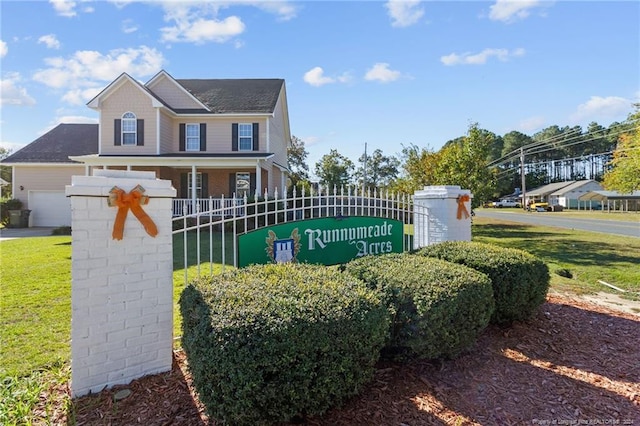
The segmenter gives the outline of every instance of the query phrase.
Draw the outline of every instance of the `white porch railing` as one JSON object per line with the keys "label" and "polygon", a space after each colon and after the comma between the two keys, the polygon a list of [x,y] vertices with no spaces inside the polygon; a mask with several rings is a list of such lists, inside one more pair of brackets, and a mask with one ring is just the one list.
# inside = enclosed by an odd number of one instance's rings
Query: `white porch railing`
{"label": "white porch railing", "polygon": [[245,203],[245,198],[215,198],[211,197],[204,199],[200,198],[195,200],[191,199],[177,198],[173,199],[173,217],[194,215],[221,216],[245,216],[245,211],[244,207]]}

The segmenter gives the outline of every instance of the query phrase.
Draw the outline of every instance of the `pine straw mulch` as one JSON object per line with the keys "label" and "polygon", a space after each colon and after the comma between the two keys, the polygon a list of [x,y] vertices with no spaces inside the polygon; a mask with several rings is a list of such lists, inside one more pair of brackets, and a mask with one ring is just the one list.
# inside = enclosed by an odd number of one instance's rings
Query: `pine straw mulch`
{"label": "pine straw mulch", "polygon": [[[322,416],[306,419],[306,425],[454,425],[640,424],[640,316],[616,311],[597,305],[558,295],[551,295],[529,321],[507,328],[489,327],[470,350],[456,359],[439,362],[419,361],[407,365],[393,364],[379,365],[372,382],[363,389],[360,395]],[[74,400],[71,416],[62,413],[56,421],[80,425],[220,425],[208,418],[193,389],[183,352],[175,352],[172,372],[142,378],[130,384]],[[132,391],[131,396],[114,403],[114,393],[125,388]]]}

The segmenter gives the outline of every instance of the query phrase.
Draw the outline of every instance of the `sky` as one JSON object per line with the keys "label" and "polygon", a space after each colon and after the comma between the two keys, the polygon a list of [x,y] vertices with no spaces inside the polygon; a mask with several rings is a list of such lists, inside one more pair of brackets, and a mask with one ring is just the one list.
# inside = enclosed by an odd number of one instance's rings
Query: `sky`
{"label": "sky", "polygon": [[144,84],[162,69],[177,79],[206,78],[285,78],[292,135],[304,140],[311,172],[321,157],[334,149],[357,164],[366,147],[368,154],[379,148],[385,155],[399,155],[403,147],[413,145],[438,151],[447,141],[464,135],[472,122],[499,135],[515,130],[531,135],[551,125],[586,127],[592,120],[604,126],[625,119],[640,99],[640,1],[542,1],[538,0],[448,1],[237,1],[181,2],[120,0],[45,0],[23,1],[0,0],[0,146],[15,151],[61,123],[97,123],[98,115],[85,104],[124,71]]}

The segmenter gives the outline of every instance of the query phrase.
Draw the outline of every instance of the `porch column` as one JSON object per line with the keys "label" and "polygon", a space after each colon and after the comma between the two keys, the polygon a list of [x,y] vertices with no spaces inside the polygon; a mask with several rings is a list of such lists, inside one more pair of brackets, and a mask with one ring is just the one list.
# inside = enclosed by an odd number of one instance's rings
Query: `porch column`
{"label": "porch column", "polygon": [[191,177],[191,193],[192,205],[195,210],[195,208],[197,195],[196,182],[197,184],[196,175],[196,166],[192,164]]}
{"label": "porch column", "polygon": [[259,160],[256,164],[256,192],[259,197],[262,193],[261,170],[260,164]]}

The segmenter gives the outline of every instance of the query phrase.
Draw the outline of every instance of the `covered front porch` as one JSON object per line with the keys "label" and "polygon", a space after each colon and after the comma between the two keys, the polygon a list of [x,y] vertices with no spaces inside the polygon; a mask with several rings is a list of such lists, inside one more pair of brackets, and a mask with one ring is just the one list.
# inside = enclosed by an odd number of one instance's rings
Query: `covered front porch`
{"label": "covered front porch", "polygon": [[273,193],[277,187],[279,193],[286,189],[288,168],[271,161],[272,154],[257,154],[229,155],[225,154],[188,156],[175,154],[143,157],[91,155],[70,158],[84,164],[86,175],[91,175],[93,168],[106,169],[142,171],[153,171],[158,179],[170,180],[178,195],[173,201],[173,216],[177,216],[207,213],[211,215],[243,215],[245,198],[261,197],[263,193]]}

